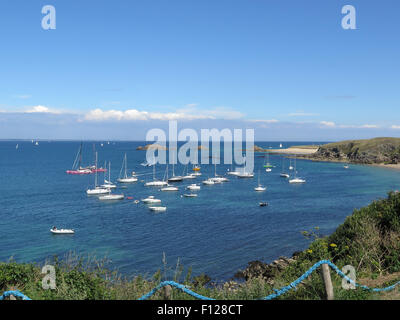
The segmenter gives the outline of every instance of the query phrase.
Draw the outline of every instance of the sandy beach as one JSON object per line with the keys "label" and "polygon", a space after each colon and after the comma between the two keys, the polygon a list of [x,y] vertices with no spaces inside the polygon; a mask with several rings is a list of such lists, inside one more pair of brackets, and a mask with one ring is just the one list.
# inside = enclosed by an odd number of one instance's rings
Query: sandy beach
{"label": "sandy beach", "polygon": [[305,155],[314,154],[318,149],[318,147],[312,148],[308,147],[306,148],[296,147],[290,147],[292,148],[280,149],[274,149],[266,150],[271,153],[286,154],[301,155]]}

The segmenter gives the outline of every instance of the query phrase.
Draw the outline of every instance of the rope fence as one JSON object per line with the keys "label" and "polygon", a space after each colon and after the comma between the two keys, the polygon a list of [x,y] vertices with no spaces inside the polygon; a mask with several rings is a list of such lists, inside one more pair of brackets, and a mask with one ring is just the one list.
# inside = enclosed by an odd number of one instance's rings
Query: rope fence
{"label": "rope fence", "polygon": [[[351,284],[362,289],[374,292],[379,292],[390,291],[400,284],[400,280],[392,285],[382,288],[371,288],[365,285],[362,285],[356,282],[344,274],[335,264],[328,260],[321,260],[315,264],[302,275],[298,278],[288,285],[279,289],[274,289],[275,293],[273,293],[265,297],[260,298],[260,300],[271,300],[276,298],[295,288],[303,281],[311,275],[315,270],[323,265],[327,265],[331,267],[339,276],[343,278]],[[138,299],[139,300],[146,300],[150,298],[158,291],[164,287],[169,286],[177,289],[197,299],[202,300],[215,300],[215,299],[201,295],[191,290],[184,285],[178,283],[173,281],[163,281],[149,292]],[[11,296],[25,300],[31,300],[30,298],[18,291],[6,291],[0,296],[0,300],[4,300],[4,298]]]}

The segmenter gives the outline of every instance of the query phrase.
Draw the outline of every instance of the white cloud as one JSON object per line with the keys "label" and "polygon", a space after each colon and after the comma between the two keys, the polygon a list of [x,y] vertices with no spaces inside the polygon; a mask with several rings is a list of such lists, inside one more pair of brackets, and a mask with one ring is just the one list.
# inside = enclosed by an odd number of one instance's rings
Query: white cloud
{"label": "white cloud", "polygon": [[39,105],[38,106],[30,107],[28,108],[30,109],[25,110],[24,113],[47,113],[60,114],[61,112],[57,110],[51,109],[45,106]]}
{"label": "white cloud", "polygon": [[322,121],[319,123],[323,126],[330,127],[334,127],[337,125],[333,122],[327,121]]}
{"label": "white cloud", "polygon": [[131,109],[123,111],[119,110],[103,110],[99,108],[92,110],[85,114],[82,120],[91,121],[108,121],[112,120],[117,121],[136,121],[159,120],[190,120],[213,119],[221,119],[230,120],[243,118],[244,115],[240,112],[223,107],[219,107],[212,110],[203,110],[196,108],[196,104],[191,104],[182,109],[179,109],[174,112],[154,112],[142,111],[135,109]]}
{"label": "white cloud", "polygon": [[391,128],[392,129],[400,130],[400,125],[392,125]]}

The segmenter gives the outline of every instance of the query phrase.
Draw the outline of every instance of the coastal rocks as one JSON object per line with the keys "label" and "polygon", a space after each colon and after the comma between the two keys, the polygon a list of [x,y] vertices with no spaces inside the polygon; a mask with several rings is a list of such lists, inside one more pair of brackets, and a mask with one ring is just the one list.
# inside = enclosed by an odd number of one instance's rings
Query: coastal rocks
{"label": "coastal rocks", "polygon": [[258,261],[252,261],[248,263],[248,267],[244,270],[240,270],[236,273],[234,277],[239,279],[243,279],[247,280],[257,278],[265,280],[268,283],[272,285],[274,284],[274,279],[276,275],[284,270],[288,266],[296,260],[293,258],[281,257],[278,259],[273,261],[272,263],[268,264]]}
{"label": "coastal rocks", "polygon": [[156,149],[162,150],[166,150],[168,149],[164,146],[157,144],[149,144],[145,146],[139,146],[135,149],[138,150],[146,150],[151,149],[149,150]]}
{"label": "coastal rocks", "polygon": [[362,164],[377,164],[381,163],[390,164],[397,164],[400,160],[400,155],[399,140],[392,138],[375,138],[377,139],[346,141],[338,143],[333,143],[322,146],[313,154],[308,156],[309,159],[319,161],[329,161],[348,162]]}

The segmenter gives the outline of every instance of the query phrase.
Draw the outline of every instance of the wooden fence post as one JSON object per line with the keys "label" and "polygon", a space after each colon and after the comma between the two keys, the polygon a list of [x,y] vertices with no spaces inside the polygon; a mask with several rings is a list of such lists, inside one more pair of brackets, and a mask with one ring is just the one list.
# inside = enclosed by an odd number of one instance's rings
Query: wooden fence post
{"label": "wooden fence post", "polygon": [[322,269],[323,281],[324,281],[327,298],[327,300],[334,300],[334,295],[332,282],[331,280],[330,269],[328,264],[322,264]]}
{"label": "wooden fence post", "polygon": [[165,300],[171,300],[172,288],[170,285],[166,285],[163,289],[163,293],[164,297],[162,298]]}

